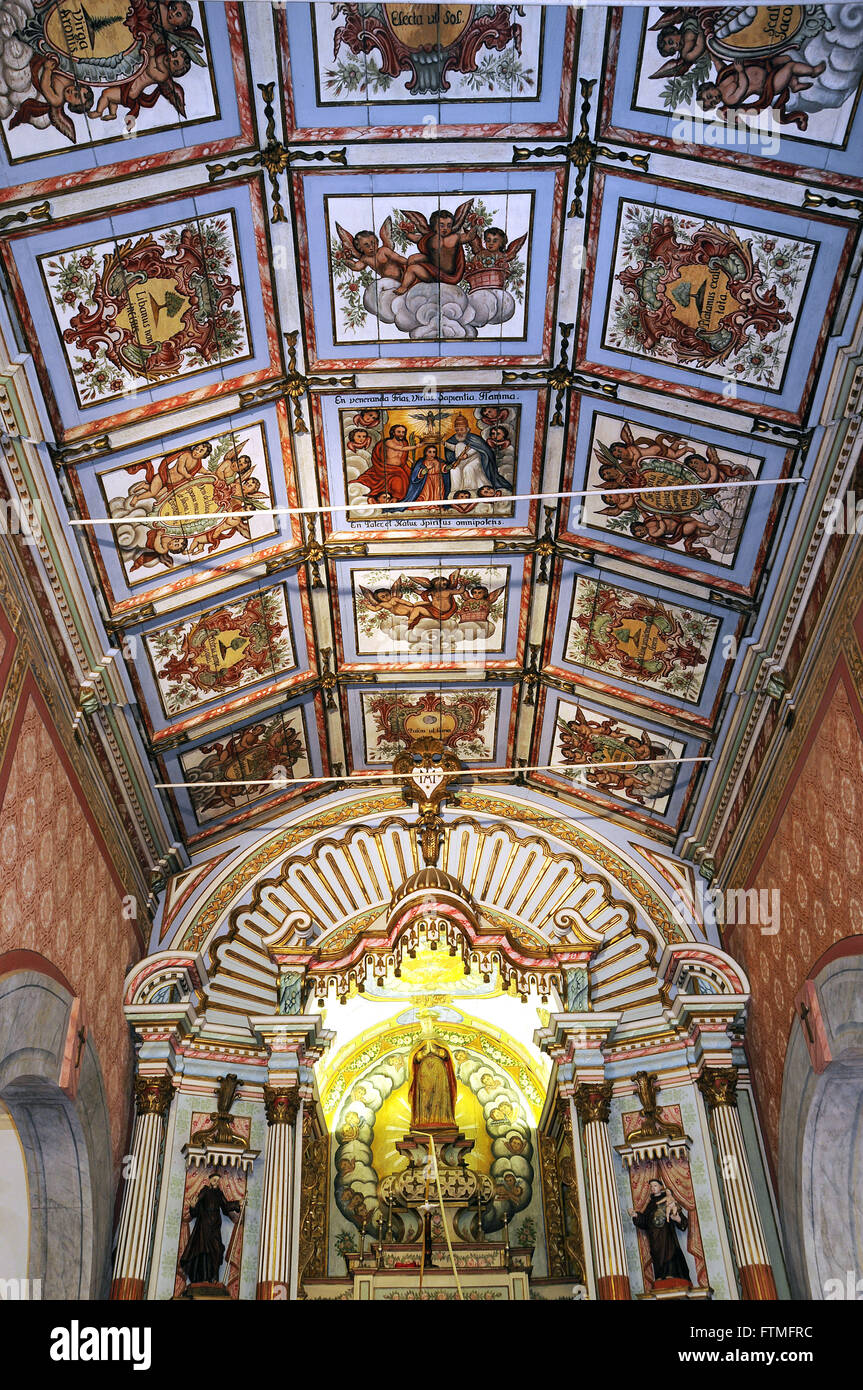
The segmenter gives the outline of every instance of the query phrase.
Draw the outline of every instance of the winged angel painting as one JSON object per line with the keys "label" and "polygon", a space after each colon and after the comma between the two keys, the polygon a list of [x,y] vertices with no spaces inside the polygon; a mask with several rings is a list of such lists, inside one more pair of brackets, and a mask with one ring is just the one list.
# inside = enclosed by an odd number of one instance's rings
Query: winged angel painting
{"label": "winged angel painting", "polygon": [[[133,134],[140,129],[175,124],[178,118],[208,116],[215,110],[207,44],[199,17],[199,6],[179,0],[0,0],[0,119],[11,158],[26,158],[84,143]],[[187,87],[191,81],[196,90],[192,104],[187,103]]]}
{"label": "winged angel painting", "polygon": [[[394,575],[389,570],[355,572],[355,600],[360,654],[390,653],[394,650],[428,653],[450,653],[463,650],[501,651],[508,572],[503,567],[479,570],[455,570],[447,574],[437,571]],[[366,584],[357,583],[359,575],[366,579]]]}
{"label": "winged angel painting", "polygon": [[[530,195],[491,196],[468,199],[451,211],[426,198],[417,209],[392,209],[384,219],[377,234],[362,227],[352,232],[338,221],[333,205],[344,200],[330,199],[332,275],[337,294],[336,329],[338,341],[374,341],[404,333],[414,340],[471,339],[500,336],[503,324],[507,324],[507,338],[523,334],[526,265],[518,256],[528,239],[530,226]],[[377,319],[378,335],[368,338],[368,319]]]}
{"label": "winged angel painting", "polygon": [[740,114],[746,118],[768,111],[783,129],[783,134],[842,144],[847,135],[863,73],[863,14],[859,5],[832,5],[652,7],[646,16],[644,54],[637,95],[640,107],[685,113],[688,108],[713,113],[723,121]]}

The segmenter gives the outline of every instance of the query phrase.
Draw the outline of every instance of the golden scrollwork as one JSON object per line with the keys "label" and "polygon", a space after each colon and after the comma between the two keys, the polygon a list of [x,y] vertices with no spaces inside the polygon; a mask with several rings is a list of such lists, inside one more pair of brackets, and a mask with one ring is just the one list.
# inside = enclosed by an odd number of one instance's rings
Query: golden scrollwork
{"label": "golden scrollwork", "polygon": [[578,1282],[585,1283],[586,1277],[581,1218],[578,1196],[578,1180],[576,1167],[570,1139],[565,1139],[559,1157],[559,1172],[563,1203],[563,1219],[564,1241],[568,1274]]}
{"label": "golden scrollwork", "polygon": [[567,1251],[565,1241],[564,1219],[557,1159],[557,1148],[554,1139],[548,1133],[538,1133],[538,1140],[547,1254],[548,1258],[548,1273],[551,1278],[566,1278],[568,1273]]}
{"label": "golden scrollwork", "polygon": [[684,1132],[680,1125],[663,1119],[660,1115],[657,1097],[657,1074],[638,1071],[634,1077],[641,1103],[641,1122],[627,1135],[630,1143],[644,1139],[681,1138]]}
{"label": "golden scrollwork", "polygon": [[210,1124],[194,1136],[196,1146],[227,1146],[232,1148],[245,1149],[249,1147],[249,1142],[235,1131],[230,1113],[238,1086],[238,1079],[236,1074],[231,1073],[218,1078],[217,1099],[217,1108],[210,1116]]}
{"label": "golden scrollwork", "polygon": [[298,1297],[305,1298],[304,1280],[326,1277],[327,1247],[329,1141],[329,1134],[318,1135],[312,1110],[307,1105],[303,1117],[302,1162],[300,1182],[300,1218],[298,1264]]}
{"label": "golden scrollwork", "polygon": [[430,866],[437,865],[444,837],[444,822],[440,812],[441,804],[446,800],[449,788],[458,778],[462,770],[462,765],[452,752],[436,738],[428,737],[414,740],[410,749],[398,753],[393,763],[393,774],[401,779],[405,800],[416,804],[419,818],[417,832],[425,863]]}

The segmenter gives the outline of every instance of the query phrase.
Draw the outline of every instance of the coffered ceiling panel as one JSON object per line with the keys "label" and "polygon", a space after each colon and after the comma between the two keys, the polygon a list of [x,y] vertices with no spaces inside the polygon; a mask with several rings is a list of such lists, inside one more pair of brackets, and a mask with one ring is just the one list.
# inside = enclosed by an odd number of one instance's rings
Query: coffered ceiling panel
{"label": "coffered ceiling panel", "polygon": [[201,3],[196,0],[0,0],[0,292],[41,428],[19,438],[56,478],[56,525],[75,558],[102,642],[81,711],[91,735],[146,766],[178,855],[258,828],[351,778],[378,787],[397,753],[435,737],[483,782],[515,783],[555,795],[563,817],[600,817],[667,842],[684,835],[725,746],[729,718],[765,671],[774,691],[772,604],[797,531],[833,467],[825,440],[838,355],[853,355],[863,184],[862,52],[856,6],[702,7]]}

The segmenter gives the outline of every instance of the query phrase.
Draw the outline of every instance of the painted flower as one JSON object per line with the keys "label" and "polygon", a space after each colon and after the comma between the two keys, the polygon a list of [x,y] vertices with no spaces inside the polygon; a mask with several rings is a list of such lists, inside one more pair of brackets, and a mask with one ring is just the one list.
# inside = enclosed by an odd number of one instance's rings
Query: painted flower
{"label": "painted flower", "polygon": [[86,255],[80,259],[80,265],[82,269],[87,270],[93,266],[94,260],[92,256]]}
{"label": "painted flower", "polygon": [[94,370],[95,364],[91,361],[86,361],[81,364],[81,370],[86,374],[91,374]]}
{"label": "painted flower", "polygon": [[110,383],[110,389],[113,391],[122,391],[123,383],[122,379],[116,377],[111,379]]}
{"label": "painted flower", "polygon": [[352,293],[357,293],[359,290],[359,284],[355,281],[353,281],[348,284],[348,291]]}
{"label": "painted flower", "polygon": [[773,258],[773,264],[776,269],[781,270],[787,270],[791,265],[791,258],[782,252],[778,252]]}
{"label": "painted flower", "polygon": [[70,290],[66,290],[63,295],[63,300],[66,304],[71,305],[75,304],[76,295]]}

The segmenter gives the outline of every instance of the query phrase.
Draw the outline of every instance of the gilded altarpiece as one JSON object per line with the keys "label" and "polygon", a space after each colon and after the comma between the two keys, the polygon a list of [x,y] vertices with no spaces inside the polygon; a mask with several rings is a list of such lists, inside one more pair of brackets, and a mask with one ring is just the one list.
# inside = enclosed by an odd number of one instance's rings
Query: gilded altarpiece
{"label": "gilded altarpiece", "polygon": [[325,1132],[320,1134],[317,1120],[309,1106],[304,1109],[302,1127],[302,1163],[300,1185],[299,1247],[298,1266],[298,1297],[305,1298],[304,1283],[305,1279],[322,1278],[327,1274],[329,1135]]}
{"label": "gilded altarpiece", "polygon": [[571,1136],[563,1126],[555,1138],[549,1133],[538,1133],[545,1231],[549,1279],[571,1279],[582,1285],[586,1284],[584,1248],[578,1199],[578,1183]]}

